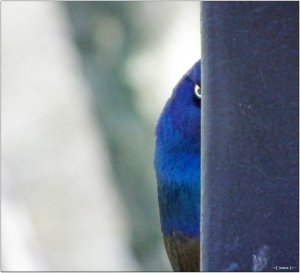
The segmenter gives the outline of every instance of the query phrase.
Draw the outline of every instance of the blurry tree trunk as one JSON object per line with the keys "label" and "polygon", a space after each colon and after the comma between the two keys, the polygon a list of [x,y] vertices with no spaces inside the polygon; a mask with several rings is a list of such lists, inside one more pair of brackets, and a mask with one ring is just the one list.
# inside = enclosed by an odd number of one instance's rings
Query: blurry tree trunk
{"label": "blurry tree trunk", "polygon": [[[10,223],[19,223],[20,235],[28,244],[23,251],[15,244],[19,251],[15,251],[14,259],[8,258],[13,238],[16,234],[10,227],[2,229],[2,270],[9,270],[85,271],[92,270],[134,270],[138,269],[128,244],[128,225],[122,203],[112,180],[108,156],[101,130],[97,129],[95,119],[90,109],[90,91],[80,72],[76,52],[73,47],[62,4],[49,2],[4,2],[2,6],[2,135],[2,162],[7,173],[11,174],[9,181],[2,173],[2,186],[5,199],[16,206],[15,214],[7,205],[2,208],[2,222],[5,228]],[[31,231],[38,242],[39,256],[23,253],[31,249],[32,238],[23,225],[30,220]],[[22,211],[27,215],[26,219],[21,217]]]}
{"label": "blurry tree trunk", "polygon": [[127,208],[131,231],[131,246],[144,271],[161,270],[164,266],[165,257],[162,253],[162,239],[160,234],[156,187],[156,183],[153,168],[153,145],[155,136],[149,125],[144,119],[142,114],[137,109],[135,94],[129,85],[124,70],[131,53],[137,50],[139,44],[144,42],[140,27],[135,20],[138,16],[136,6],[140,3],[118,2],[67,2],[66,6],[69,12],[71,24],[73,28],[74,38],[81,54],[82,68],[90,84],[93,95],[94,108],[101,128],[102,128],[109,151],[113,172],[113,177],[118,186]]}

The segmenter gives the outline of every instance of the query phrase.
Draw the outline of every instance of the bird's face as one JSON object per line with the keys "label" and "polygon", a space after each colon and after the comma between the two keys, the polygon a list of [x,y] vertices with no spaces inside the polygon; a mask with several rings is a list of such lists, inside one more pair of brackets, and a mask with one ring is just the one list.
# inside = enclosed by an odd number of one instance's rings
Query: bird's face
{"label": "bird's face", "polygon": [[200,61],[198,61],[182,78],[174,89],[171,97],[168,101],[161,115],[156,129],[157,139],[156,143],[158,154],[162,151],[177,152],[181,149],[181,150],[186,152],[191,151],[194,153],[200,153],[200,116],[201,100],[200,96],[195,93],[195,88],[200,87]]}
{"label": "bird's face", "polygon": [[183,136],[185,141],[191,141],[191,143],[197,143],[197,146],[200,142],[200,110],[201,106],[200,85],[200,61],[198,61],[187,73],[178,84],[175,88],[172,95],[170,99],[170,112],[174,126]]}

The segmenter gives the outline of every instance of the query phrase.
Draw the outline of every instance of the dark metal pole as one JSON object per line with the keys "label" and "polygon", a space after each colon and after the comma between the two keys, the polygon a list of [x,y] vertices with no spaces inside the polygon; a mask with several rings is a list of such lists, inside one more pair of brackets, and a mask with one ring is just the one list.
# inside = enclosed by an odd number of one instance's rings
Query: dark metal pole
{"label": "dark metal pole", "polygon": [[298,43],[299,39],[298,18],[298,2],[203,2],[201,14],[202,26],[202,179],[201,270],[206,271],[298,271],[298,225],[299,221],[298,208],[298,166],[299,114],[298,110],[299,62]]}

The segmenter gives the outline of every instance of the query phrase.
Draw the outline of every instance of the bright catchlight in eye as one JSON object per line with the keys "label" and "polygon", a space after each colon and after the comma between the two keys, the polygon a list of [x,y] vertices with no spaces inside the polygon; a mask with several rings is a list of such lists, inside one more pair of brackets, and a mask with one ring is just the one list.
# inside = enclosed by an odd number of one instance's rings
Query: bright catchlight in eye
{"label": "bright catchlight in eye", "polygon": [[194,92],[197,98],[200,99],[201,99],[201,87],[197,85],[195,85]]}

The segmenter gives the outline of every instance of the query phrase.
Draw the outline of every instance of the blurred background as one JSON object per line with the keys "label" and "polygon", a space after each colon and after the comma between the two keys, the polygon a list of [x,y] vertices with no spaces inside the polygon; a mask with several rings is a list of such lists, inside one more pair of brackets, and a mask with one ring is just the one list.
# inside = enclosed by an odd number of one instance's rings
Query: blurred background
{"label": "blurred background", "polygon": [[153,168],[153,157],[156,121],[175,84],[200,56],[199,2],[24,2],[1,2],[1,14],[2,130],[2,159],[1,250],[2,270],[11,271],[24,270],[71,271],[105,270],[124,271],[171,271],[163,245],[160,229],[155,176]]}

